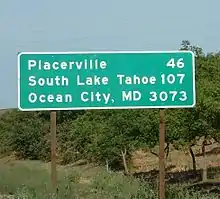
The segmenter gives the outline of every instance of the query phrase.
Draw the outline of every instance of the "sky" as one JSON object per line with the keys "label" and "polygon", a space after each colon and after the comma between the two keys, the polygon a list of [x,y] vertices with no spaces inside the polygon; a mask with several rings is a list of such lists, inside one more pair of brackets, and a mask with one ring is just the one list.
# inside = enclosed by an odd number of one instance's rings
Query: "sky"
{"label": "sky", "polygon": [[202,47],[205,52],[215,52],[220,50],[220,28],[219,24],[220,14],[219,10],[220,4],[220,0],[165,0],[98,0],[13,0],[2,0],[0,3],[0,109],[17,107],[17,53],[24,51],[72,51],[105,50],[178,50],[182,40],[187,39],[193,44]]}

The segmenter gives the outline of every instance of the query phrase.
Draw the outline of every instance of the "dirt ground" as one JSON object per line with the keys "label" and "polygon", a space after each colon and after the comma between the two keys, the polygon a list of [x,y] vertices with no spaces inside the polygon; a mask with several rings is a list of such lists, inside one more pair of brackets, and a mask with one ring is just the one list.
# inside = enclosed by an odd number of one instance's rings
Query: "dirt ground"
{"label": "dirt ground", "polygon": [[[168,172],[176,172],[192,170],[192,159],[188,151],[181,151],[175,150],[171,145],[169,155],[166,160],[166,168]],[[138,151],[137,152],[133,154],[132,162],[133,166],[133,171],[136,172],[147,172],[153,170],[158,169],[158,157],[150,152]],[[206,147],[206,153],[207,157],[206,161],[207,167],[220,167],[220,144],[214,144],[207,146]],[[203,162],[202,164],[202,162],[203,158],[201,152],[201,146],[196,146],[192,148],[196,157],[197,169],[202,169]],[[158,151],[158,147],[156,147],[153,151],[158,154],[159,150]]]}

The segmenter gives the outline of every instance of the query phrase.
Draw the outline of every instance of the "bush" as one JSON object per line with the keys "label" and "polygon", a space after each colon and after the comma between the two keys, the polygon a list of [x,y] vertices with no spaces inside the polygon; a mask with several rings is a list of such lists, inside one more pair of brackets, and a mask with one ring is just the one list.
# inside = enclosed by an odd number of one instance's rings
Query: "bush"
{"label": "bush", "polygon": [[49,152],[50,147],[49,142],[49,122],[39,118],[37,114],[32,112],[27,112],[13,111],[7,113],[3,115],[0,123],[1,128],[0,131],[1,138],[0,153],[4,153],[9,151],[17,153],[16,154],[19,158],[32,159],[41,159],[45,160],[49,158]]}

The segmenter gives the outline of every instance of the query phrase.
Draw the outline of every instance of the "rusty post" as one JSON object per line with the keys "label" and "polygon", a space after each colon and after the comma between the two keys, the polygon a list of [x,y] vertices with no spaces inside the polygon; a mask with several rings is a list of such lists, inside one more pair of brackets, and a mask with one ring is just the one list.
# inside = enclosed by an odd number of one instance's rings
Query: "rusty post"
{"label": "rusty post", "polygon": [[56,192],[57,189],[57,179],[56,162],[56,111],[52,111],[51,114],[51,179],[53,187]]}
{"label": "rusty post", "polygon": [[165,148],[164,150],[165,144],[165,111],[164,109],[160,109],[160,117],[159,132],[160,136],[159,134],[159,199],[165,199]]}

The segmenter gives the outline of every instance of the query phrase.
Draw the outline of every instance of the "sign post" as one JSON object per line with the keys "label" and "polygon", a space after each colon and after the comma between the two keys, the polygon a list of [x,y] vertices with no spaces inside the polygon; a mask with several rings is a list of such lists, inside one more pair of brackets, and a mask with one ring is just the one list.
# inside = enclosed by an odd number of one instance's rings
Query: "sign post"
{"label": "sign post", "polygon": [[164,109],[160,109],[160,116],[159,133],[159,199],[165,199],[165,153],[164,149],[165,145],[165,111]]}
{"label": "sign post", "polygon": [[[195,85],[195,65],[194,54],[190,51],[101,51],[97,52],[23,52],[18,55],[18,106],[21,111],[64,110],[106,109],[157,108],[161,109],[172,108],[193,108],[196,102]],[[160,110],[160,185],[161,199],[165,199],[164,180],[165,176],[164,159],[164,143],[165,137],[164,114],[164,110]],[[55,132],[55,119],[52,119],[53,132]],[[51,149],[55,150],[55,143]],[[51,114],[55,118],[53,111]],[[55,173],[53,179],[56,179]]]}
{"label": "sign post", "polygon": [[51,179],[54,190],[56,192],[57,186],[56,188],[57,184],[57,180],[56,163],[56,111],[52,111],[51,114]]}

